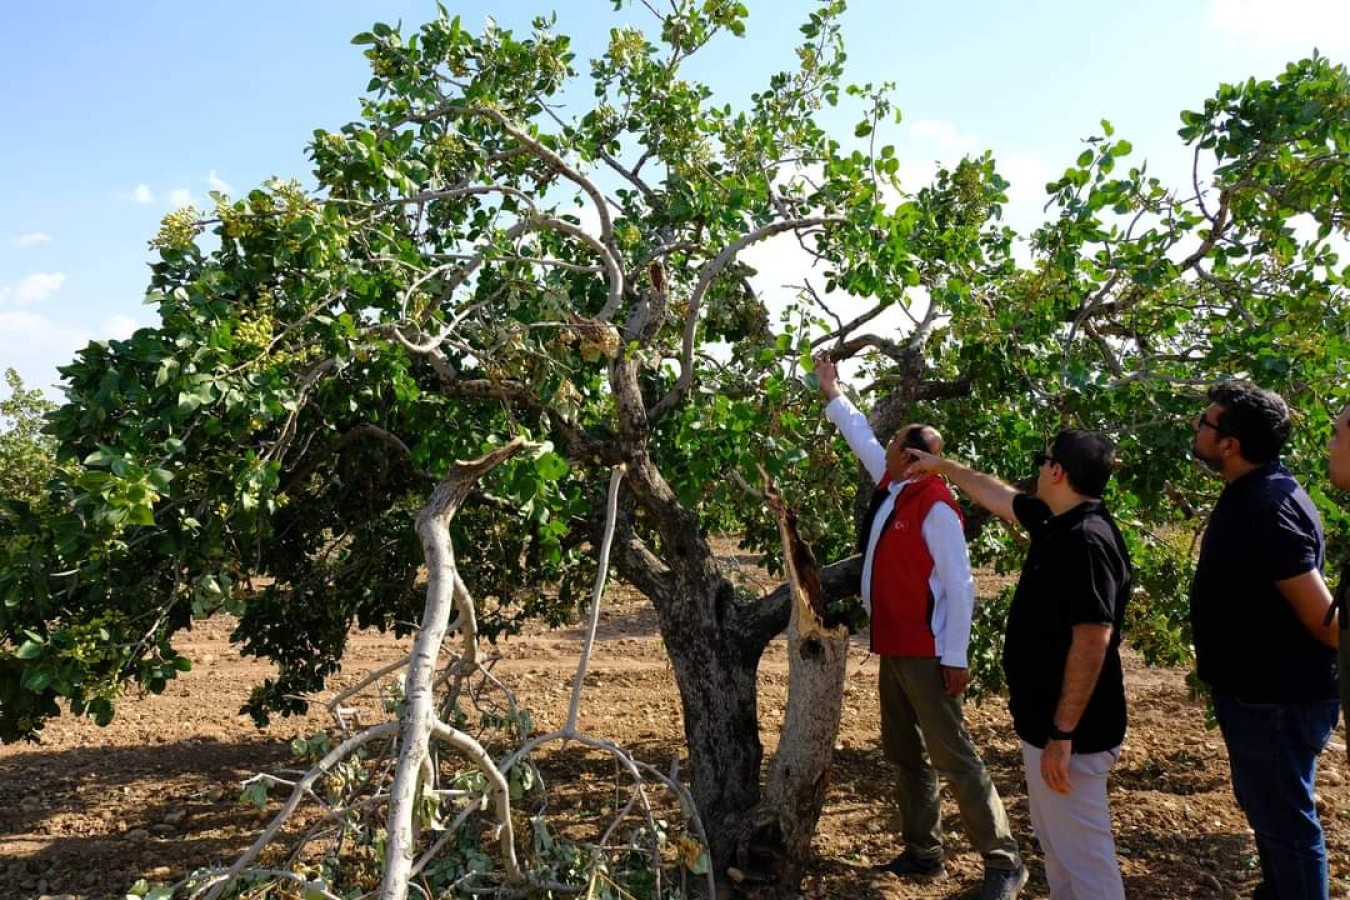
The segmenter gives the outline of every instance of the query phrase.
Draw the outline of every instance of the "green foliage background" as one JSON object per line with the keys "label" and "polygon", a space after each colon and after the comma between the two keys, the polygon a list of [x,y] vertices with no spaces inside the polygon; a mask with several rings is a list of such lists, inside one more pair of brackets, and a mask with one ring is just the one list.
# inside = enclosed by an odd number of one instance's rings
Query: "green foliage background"
{"label": "green foliage background", "polygon": [[[0,513],[0,739],[34,738],[63,702],[106,723],[126,689],[158,690],[191,664],[174,649],[175,633],[222,609],[237,615],[239,648],[280,664],[246,706],[255,719],[295,710],[338,669],[352,624],[405,633],[418,618],[420,550],[410,520],[447,467],[519,433],[548,443],[544,452],[508,463],[453,523],[466,581],[490,607],[486,630],[506,634],[530,616],[565,622],[587,582],[607,466],[647,461],[701,531],[741,533],[749,550],[776,552],[777,535],[759,499],[746,489],[761,462],[802,512],[802,530],[825,562],[850,553],[858,473],[805,383],[813,350],[862,359],[860,404],[876,408],[883,433],[904,419],[930,419],[948,434],[948,452],[1012,480],[1026,473],[1028,455],[1066,424],[1105,430],[1120,443],[1123,464],[1111,497],[1141,569],[1130,637],[1152,662],[1185,663],[1189,541],[1218,487],[1188,460],[1189,424],[1211,379],[1244,376],[1283,393],[1300,415],[1289,460],[1338,538],[1347,522],[1335,499],[1323,493],[1322,448],[1344,379],[1350,325],[1342,260],[1350,146],[1350,80],[1344,67],[1318,57],[1293,63],[1273,78],[1223,86],[1197,110],[1182,112],[1179,137],[1198,154],[1195,185],[1162,185],[1105,120],[1047,188],[1048,221],[1019,237],[1000,221],[1007,185],[990,153],[969,157],[909,191],[884,132],[900,117],[888,85],[849,85],[838,25],[844,3],[828,0],[808,17],[790,65],[739,109],[723,103],[679,68],[711,40],[734,40],[747,15],[738,2],[680,2],[648,32],[615,26],[604,54],[582,66],[550,18],[522,36],[492,27],[473,35],[447,12],[416,30],[377,25],[354,39],[372,65],[359,119],[310,142],[314,190],[281,179],[165,218],[149,288],[160,322],[123,340],[90,344],[63,370],[68,396],[36,434],[37,401],[14,385]],[[768,308],[733,251],[777,230],[799,237],[824,274],[784,308]],[[674,566],[686,549],[642,502],[628,506],[628,576],[642,587],[641,553]],[[985,688],[995,688],[1001,601],[981,608],[975,656]],[[988,528],[975,543],[977,560],[1008,568],[1020,550],[1002,529]],[[573,116],[557,102],[567,84],[588,78],[594,106]],[[905,334],[869,334],[872,317],[899,307],[914,319]],[[819,125],[820,110],[837,106],[857,116],[852,134],[832,136]],[[628,371],[646,412],[636,423],[622,404]],[[847,293],[868,310],[849,323],[833,310]],[[747,616],[755,598],[735,597],[731,611]],[[1031,247],[1029,264],[1013,257],[1015,238]]]}

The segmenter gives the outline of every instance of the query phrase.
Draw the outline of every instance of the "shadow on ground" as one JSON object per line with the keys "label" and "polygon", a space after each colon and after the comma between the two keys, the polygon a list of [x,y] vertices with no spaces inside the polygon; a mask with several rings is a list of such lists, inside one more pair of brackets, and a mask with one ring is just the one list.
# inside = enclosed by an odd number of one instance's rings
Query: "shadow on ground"
{"label": "shadow on ground", "polygon": [[86,898],[124,898],[126,889],[141,875],[154,872],[158,881],[175,881],[192,868],[232,860],[254,839],[269,814],[244,809],[238,801],[240,781],[259,771],[275,771],[292,759],[288,745],[279,741],[194,739],[151,746],[19,751],[0,760],[0,898],[71,894]]}

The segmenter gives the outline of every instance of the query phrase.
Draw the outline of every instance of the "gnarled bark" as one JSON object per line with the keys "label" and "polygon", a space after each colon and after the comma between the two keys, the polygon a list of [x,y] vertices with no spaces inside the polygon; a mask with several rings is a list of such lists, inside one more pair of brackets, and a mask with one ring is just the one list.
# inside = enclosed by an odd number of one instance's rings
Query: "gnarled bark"
{"label": "gnarled bark", "polygon": [[788,629],[789,688],[784,721],[762,803],[742,844],[740,856],[749,869],[740,871],[763,881],[774,896],[791,896],[798,891],[824,801],[830,764],[840,722],[849,636],[844,626],[826,627],[823,620],[827,602],[812,551],[797,533],[795,513],[784,507],[770,484],[765,488],[775,512],[784,549],[791,602],[791,617]]}

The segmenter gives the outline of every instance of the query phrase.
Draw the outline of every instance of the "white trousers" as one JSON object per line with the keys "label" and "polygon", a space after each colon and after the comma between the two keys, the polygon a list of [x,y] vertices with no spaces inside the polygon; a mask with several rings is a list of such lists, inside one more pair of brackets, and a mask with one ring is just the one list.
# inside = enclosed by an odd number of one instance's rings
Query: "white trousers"
{"label": "white trousers", "polygon": [[1028,791],[1030,817],[1044,857],[1051,900],[1124,900],[1124,891],[1116,854],[1107,796],[1107,776],[1119,755],[1119,749],[1089,754],[1073,754],[1070,759],[1071,794],[1058,794],[1047,786],[1041,775],[1041,750],[1023,741],[1021,745]]}

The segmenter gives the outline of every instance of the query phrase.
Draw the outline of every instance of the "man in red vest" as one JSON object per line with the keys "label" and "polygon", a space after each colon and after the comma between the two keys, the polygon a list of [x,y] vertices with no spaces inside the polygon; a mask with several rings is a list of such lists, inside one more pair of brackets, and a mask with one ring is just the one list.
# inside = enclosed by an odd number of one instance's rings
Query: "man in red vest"
{"label": "man in red vest", "polygon": [[930,426],[914,424],[902,428],[887,447],[882,447],[865,418],[839,390],[834,363],[824,355],[816,359],[815,370],[827,402],[825,414],[838,428],[878,486],[858,541],[865,558],[860,591],[870,617],[871,649],[878,655],[882,742],[886,757],[898,767],[897,796],[905,850],[879,869],[903,877],[937,878],[943,874],[943,849],[937,777],[940,773],[955,797],[966,832],[985,863],[985,878],[976,897],[980,900],[1014,900],[1028,877],[999,796],[964,725],[961,698],[969,680],[967,653],[975,594],[959,508],[945,481],[935,476],[911,477],[910,447],[940,454],[943,438]]}

